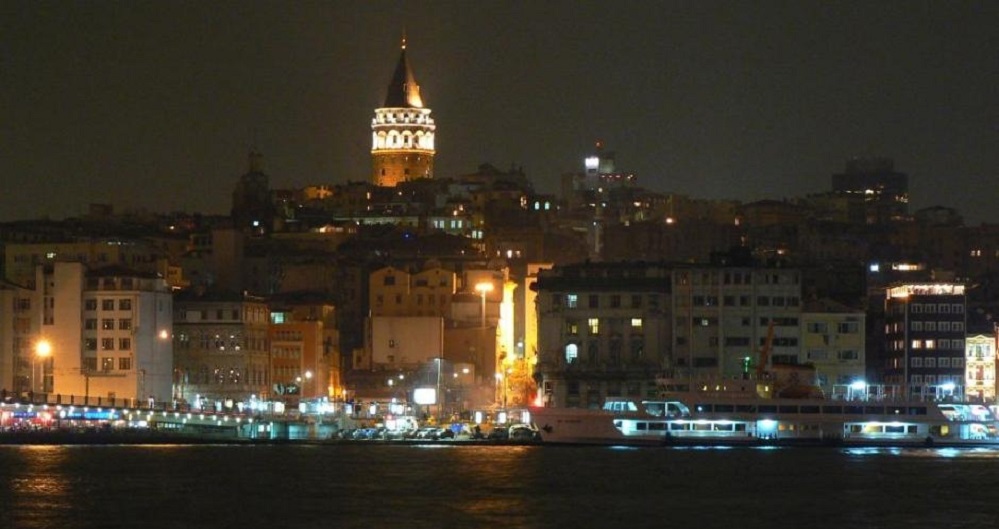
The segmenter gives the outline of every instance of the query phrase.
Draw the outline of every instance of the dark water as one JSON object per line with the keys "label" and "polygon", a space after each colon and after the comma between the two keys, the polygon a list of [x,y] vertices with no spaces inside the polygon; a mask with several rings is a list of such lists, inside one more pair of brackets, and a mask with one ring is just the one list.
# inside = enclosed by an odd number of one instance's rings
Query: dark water
{"label": "dark water", "polygon": [[349,446],[0,446],[0,528],[423,528],[714,528],[994,528],[999,520],[999,450],[852,450],[817,448],[753,449],[630,449],[521,446]]}

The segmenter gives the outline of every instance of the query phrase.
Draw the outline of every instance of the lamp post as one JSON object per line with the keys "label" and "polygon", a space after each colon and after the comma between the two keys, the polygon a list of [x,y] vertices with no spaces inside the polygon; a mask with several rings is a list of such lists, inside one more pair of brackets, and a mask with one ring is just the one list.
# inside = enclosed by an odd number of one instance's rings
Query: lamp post
{"label": "lamp post", "polygon": [[489,282],[482,282],[475,285],[475,289],[481,296],[480,326],[484,328],[486,327],[486,297],[487,293],[492,292],[494,288],[493,284]]}
{"label": "lamp post", "polygon": [[502,387],[504,376],[503,372],[495,372],[496,386],[496,398],[499,405],[500,403],[502,407],[505,408],[505,400],[503,397],[506,395],[502,395]]}
{"label": "lamp post", "polygon": [[440,387],[441,379],[442,359],[439,357],[435,359],[437,366],[436,394],[437,408],[437,422],[439,423],[442,417],[442,411],[443,403],[442,403]]}
{"label": "lamp post", "polygon": [[[36,343],[34,356],[32,357],[31,388],[32,395],[34,395],[36,388],[35,378],[36,364],[36,360],[41,360],[43,361],[51,355],[52,351],[51,343],[46,340],[41,340]],[[41,374],[42,382],[42,388],[44,391],[44,362],[42,366],[43,373]]]}

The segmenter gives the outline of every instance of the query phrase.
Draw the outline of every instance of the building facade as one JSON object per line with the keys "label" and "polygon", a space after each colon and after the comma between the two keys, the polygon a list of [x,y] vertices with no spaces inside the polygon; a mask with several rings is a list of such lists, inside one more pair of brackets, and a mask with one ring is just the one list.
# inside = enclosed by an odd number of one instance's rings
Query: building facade
{"label": "building facade", "polygon": [[672,339],[669,318],[671,283],[671,269],[665,265],[641,263],[584,263],[576,265],[557,266],[549,270],[539,270],[537,279],[538,345],[535,378],[538,383],[542,404],[546,406],[599,407],[607,396],[651,397],[656,395],[655,376],[669,363]]}
{"label": "building facade", "polygon": [[35,341],[39,322],[32,308],[33,291],[5,281],[0,281],[0,392],[5,392],[4,396],[25,395],[31,388],[32,382],[31,378],[35,351]]}
{"label": "building facade", "polygon": [[80,262],[58,262],[37,267],[36,287],[31,305],[40,313],[39,343],[46,343],[47,354],[40,366],[40,379],[35,382],[37,391],[65,400],[71,397],[100,398],[131,405],[148,400],[163,402],[170,400],[173,359],[171,336],[173,330],[172,295],[163,278],[116,266],[92,269]]}
{"label": "building facade", "polygon": [[262,398],[271,395],[270,345],[268,340],[269,308],[263,299],[240,294],[216,292],[206,293],[192,291],[178,294],[175,303],[174,320],[175,364],[173,383],[173,393],[176,400],[191,403],[207,401],[209,405],[230,400],[236,402],[245,400],[254,395]]}
{"label": "building facade", "polygon": [[[678,266],[671,270],[672,286],[669,309],[673,319],[671,364],[679,375],[696,378],[738,377],[746,373],[759,362],[759,349],[765,345],[769,347],[770,364],[802,364],[800,343],[801,303],[801,273],[798,269],[703,266]],[[772,323],[773,333],[770,343],[765,343]]]}
{"label": "building facade", "polygon": [[842,386],[866,380],[865,372],[866,360],[865,350],[866,334],[866,315],[864,311],[847,307],[829,300],[818,300],[804,304],[801,319],[801,344],[803,361],[814,366],[816,371],[816,382],[826,395],[832,394],[833,386]]}
{"label": "building facade", "polygon": [[966,365],[965,378],[965,393],[967,397],[979,399],[985,403],[992,404],[996,402],[997,391],[996,384],[997,365],[996,358],[996,335],[975,335],[967,337],[966,342],[965,361]]}
{"label": "building facade", "polygon": [[939,282],[916,284],[900,284],[887,289],[885,303],[885,357],[880,367],[883,373],[882,379],[887,384],[899,386],[912,395],[918,395],[926,391],[934,391],[934,387],[948,385],[963,386],[965,382],[966,297],[964,284]]}

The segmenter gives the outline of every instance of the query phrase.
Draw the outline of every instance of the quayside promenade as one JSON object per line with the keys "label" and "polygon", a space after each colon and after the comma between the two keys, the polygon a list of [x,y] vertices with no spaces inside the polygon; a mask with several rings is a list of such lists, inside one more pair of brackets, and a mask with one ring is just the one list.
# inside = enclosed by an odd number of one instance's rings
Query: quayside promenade
{"label": "quayside promenade", "polygon": [[0,444],[139,444],[162,443],[281,443],[285,442],[364,443],[447,443],[462,442],[491,443],[520,443],[537,441],[537,432],[525,424],[476,424],[460,421],[432,421],[422,426],[410,417],[399,418],[351,414],[345,406],[303,406],[304,411],[276,411],[270,406],[242,405],[219,409],[192,408],[171,403],[143,402],[126,399],[86,398],[42,395],[35,398],[7,399],[0,405]]}

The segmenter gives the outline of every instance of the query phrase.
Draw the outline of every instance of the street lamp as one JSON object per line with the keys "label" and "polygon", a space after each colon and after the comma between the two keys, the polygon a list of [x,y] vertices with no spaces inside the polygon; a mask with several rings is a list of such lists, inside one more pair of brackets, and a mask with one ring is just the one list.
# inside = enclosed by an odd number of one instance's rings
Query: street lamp
{"label": "street lamp", "polygon": [[481,298],[480,326],[484,328],[486,325],[486,295],[494,290],[493,284],[489,282],[482,282],[475,285],[475,291],[480,292]]}
{"label": "street lamp", "polygon": [[439,423],[442,417],[442,408],[443,404],[441,398],[441,387],[440,389],[441,380],[442,358],[436,358],[435,360],[437,364],[436,396],[437,406],[437,419]]}
{"label": "street lamp", "polygon": [[[37,342],[35,348],[35,354],[32,359],[31,386],[31,391],[33,395],[36,388],[35,380],[36,360],[41,360],[43,361],[52,354],[52,348],[51,343],[44,339]],[[44,364],[43,362],[42,387],[44,391]]]}
{"label": "street lamp", "polygon": [[311,370],[309,370],[305,372],[305,377],[306,381],[303,385],[303,392],[305,388],[304,386],[307,386],[309,382],[313,378],[313,374]]}
{"label": "street lamp", "polygon": [[502,387],[504,376],[503,372],[495,372],[496,386],[496,396],[498,403],[502,404],[502,407],[505,408],[505,395],[502,394]]}

